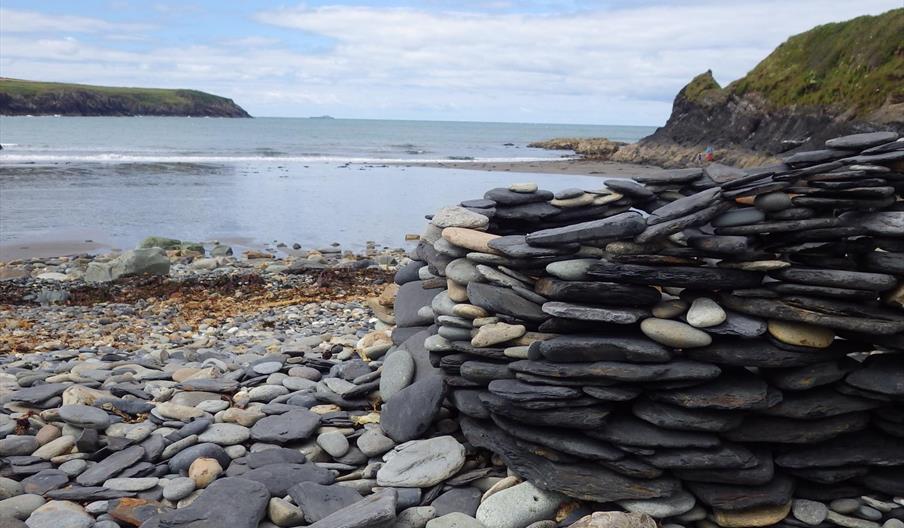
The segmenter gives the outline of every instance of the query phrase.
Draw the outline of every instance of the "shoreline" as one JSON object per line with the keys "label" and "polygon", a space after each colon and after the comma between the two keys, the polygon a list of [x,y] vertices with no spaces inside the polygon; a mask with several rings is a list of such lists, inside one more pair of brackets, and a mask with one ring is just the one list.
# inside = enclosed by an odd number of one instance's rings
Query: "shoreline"
{"label": "shoreline", "polygon": [[628,178],[639,175],[662,171],[661,167],[650,165],[590,159],[565,158],[552,160],[534,161],[457,161],[451,160],[447,162],[410,162],[386,164],[390,166],[475,170],[493,172],[508,172],[554,174],[568,175],[605,176]]}
{"label": "shoreline", "polygon": [[[663,170],[656,166],[607,161],[566,158],[537,161],[465,161],[423,162],[415,161],[384,164],[384,168],[410,168],[457,169],[483,172],[556,175],[569,176],[590,176],[628,178]],[[106,233],[95,230],[76,230],[54,236],[40,235],[30,239],[0,242],[0,262],[8,263],[23,260],[90,255],[95,256],[131,249],[110,240]],[[294,251],[274,247],[274,240],[250,239],[242,232],[217,239],[241,251],[274,249],[293,257]],[[365,168],[375,166],[371,164],[360,164]],[[293,241],[287,240],[283,242],[291,245]],[[403,245],[401,238],[397,245]],[[568,186],[563,182],[562,187]]]}

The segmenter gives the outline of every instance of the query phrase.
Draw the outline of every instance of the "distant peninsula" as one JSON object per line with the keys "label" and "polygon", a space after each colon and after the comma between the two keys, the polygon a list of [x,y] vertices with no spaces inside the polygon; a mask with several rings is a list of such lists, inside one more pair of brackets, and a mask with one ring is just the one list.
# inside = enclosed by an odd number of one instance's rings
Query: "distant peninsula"
{"label": "distant peninsula", "polygon": [[195,90],[98,86],[79,84],[32,81],[7,78],[0,78],[0,115],[36,115],[87,116],[173,116],[251,118],[249,114],[230,99]]}

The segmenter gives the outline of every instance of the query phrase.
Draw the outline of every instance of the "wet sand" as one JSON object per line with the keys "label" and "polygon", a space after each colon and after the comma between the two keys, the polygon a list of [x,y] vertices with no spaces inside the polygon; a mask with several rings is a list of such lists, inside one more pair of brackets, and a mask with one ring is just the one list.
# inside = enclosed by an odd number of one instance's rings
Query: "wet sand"
{"label": "wet sand", "polygon": [[110,244],[72,239],[53,240],[12,242],[0,244],[0,262],[6,262],[29,258],[43,258],[69,255],[96,254],[114,249]]}
{"label": "wet sand", "polygon": [[460,161],[421,163],[405,163],[398,166],[411,167],[430,167],[487,171],[580,175],[595,175],[607,177],[614,177],[629,178],[635,176],[664,170],[656,166],[606,161],[567,159],[560,160],[504,162],[486,162]]}

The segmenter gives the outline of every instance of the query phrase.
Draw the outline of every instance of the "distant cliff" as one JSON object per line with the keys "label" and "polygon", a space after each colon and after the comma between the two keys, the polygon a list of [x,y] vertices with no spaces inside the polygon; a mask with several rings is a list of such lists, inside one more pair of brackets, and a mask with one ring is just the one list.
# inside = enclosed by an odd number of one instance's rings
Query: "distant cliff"
{"label": "distant cliff", "polygon": [[53,115],[76,116],[133,116],[137,115],[154,116],[231,117],[252,117],[230,99],[194,90],[114,87],[61,83],[52,83],[0,78],[0,115]]}
{"label": "distant cliff", "polygon": [[765,162],[782,153],[797,149],[820,148],[826,139],[845,134],[878,130],[893,130],[904,133],[904,9],[896,9],[877,16],[863,16],[844,22],[823,25],[788,39],[744,77],[722,88],[708,71],[699,75],[680,91],[674,101],[672,113],[664,127],[637,143],[620,149],[610,159],[672,166],[693,163],[706,146],[713,147],[716,161],[744,166]]}

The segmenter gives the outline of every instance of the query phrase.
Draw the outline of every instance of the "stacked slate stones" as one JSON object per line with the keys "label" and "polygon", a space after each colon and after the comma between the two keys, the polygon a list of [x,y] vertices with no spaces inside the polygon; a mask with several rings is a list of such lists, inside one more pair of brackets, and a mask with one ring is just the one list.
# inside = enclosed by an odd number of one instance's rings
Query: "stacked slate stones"
{"label": "stacked slate stones", "polygon": [[[514,473],[541,487],[581,499],[686,522],[708,518],[722,526],[821,525],[874,526],[904,513],[891,499],[904,493],[904,141],[884,131],[829,140],[824,150],[796,153],[775,166],[741,170],[715,164],[702,169],[663,171],[630,180],[601,180],[599,190],[568,189],[555,194],[527,183],[489,190],[483,197],[437,211],[412,256],[417,260],[399,272],[395,338],[426,370],[442,370],[449,400],[459,413],[462,431],[470,445],[495,452]],[[826,501],[863,495],[890,506],[879,515],[826,513],[824,508],[807,517],[809,500]]]}

